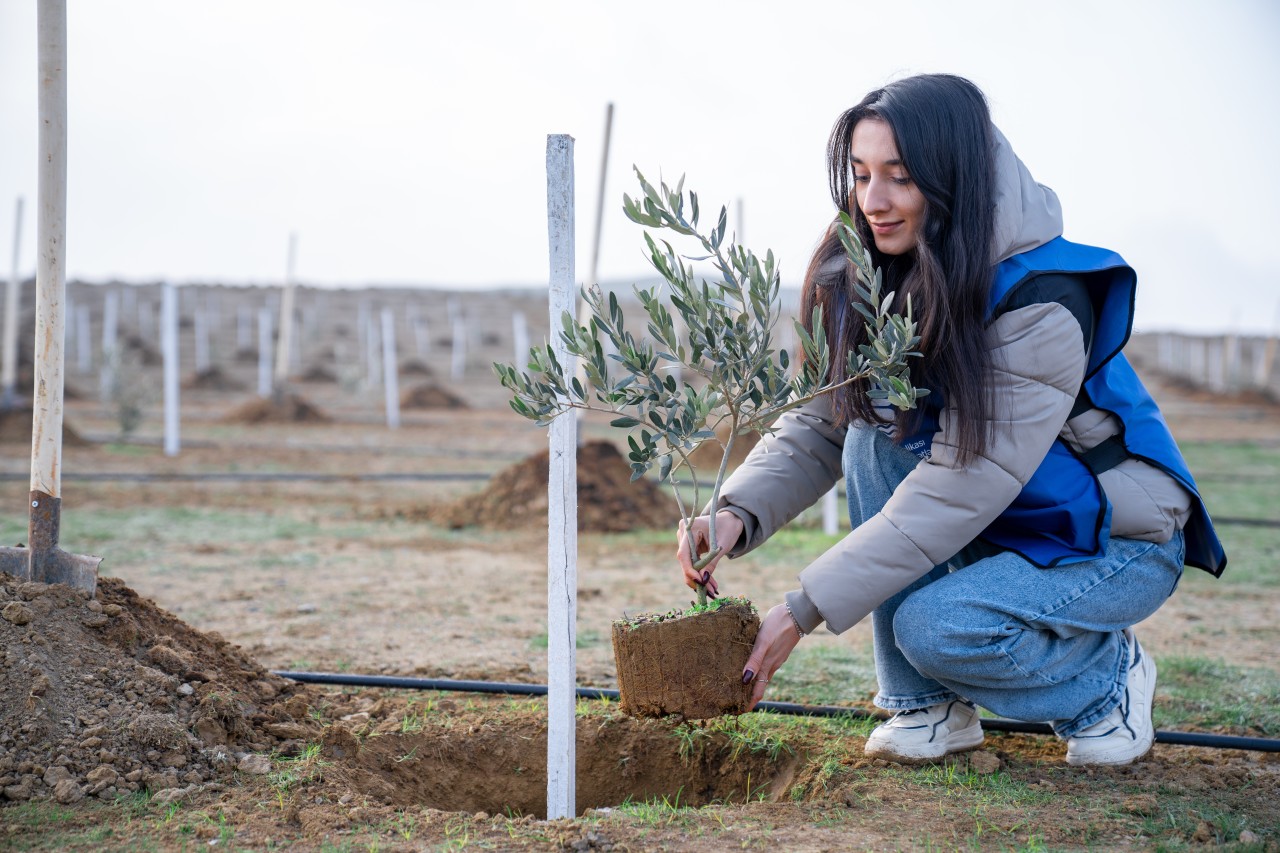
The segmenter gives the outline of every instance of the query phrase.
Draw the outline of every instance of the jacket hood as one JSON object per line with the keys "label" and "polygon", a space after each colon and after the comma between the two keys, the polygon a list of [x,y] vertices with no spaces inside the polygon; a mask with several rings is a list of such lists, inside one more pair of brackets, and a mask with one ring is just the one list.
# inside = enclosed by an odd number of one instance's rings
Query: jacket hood
{"label": "jacket hood", "polygon": [[1006,137],[993,124],[992,128],[995,145],[996,186],[995,191],[995,220],[992,250],[992,263],[998,263],[1012,256],[1035,248],[1061,235],[1063,230],[1063,224],[1060,204],[1055,192],[1048,187],[1036,182],[1027,168],[1013,151]]}

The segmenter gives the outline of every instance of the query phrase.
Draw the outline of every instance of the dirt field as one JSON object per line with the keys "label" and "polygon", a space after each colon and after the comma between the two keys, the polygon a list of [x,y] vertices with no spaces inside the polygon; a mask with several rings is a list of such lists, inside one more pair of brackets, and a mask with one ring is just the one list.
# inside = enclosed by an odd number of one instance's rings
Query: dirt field
{"label": "dirt field", "polygon": [[[454,378],[452,344],[439,333],[423,351],[403,346],[402,391],[424,382],[441,391],[402,411],[398,430],[385,426],[382,391],[359,362],[354,303],[328,298],[333,334],[310,338],[300,364],[319,380],[290,385],[324,418],[249,423],[236,409],[255,400],[256,365],[229,357],[238,292],[221,293],[225,381],[183,390],[183,448],[175,458],[162,454],[155,365],[130,390],[142,421],[120,441],[121,401],[97,400],[98,375],[69,372],[68,424],[88,440],[65,453],[63,546],[105,556],[97,600],[11,583],[0,587],[4,647],[0,726],[0,849],[50,849],[49,821],[65,829],[57,843],[75,849],[434,849],[903,849],[1103,849],[1234,845],[1240,849],[1276,849],[1280,841],[1280,759],[1274,754],[1160,746],[1132,769],[1075,771],[1062,764],[1063,745],[1044,737],[994,734],[977,754],[917,770],[862,758],[867,722],[749,717],[707,725],[631,721],[607,703],[583,702],[578,715],[578,821],[540,821],[545,802],[545,704],[538,698],[304,687],[269,672],[295,670],[546,683],[546,539],[538,525],[479,501],[482,526],[455,528],[440,509],[512,477],[513,467],[545,447],[546,433],[508,412],[487,364],[509,359],[512,300],[492,295],[461,297],[455,308],[475,320],[463,375]],[[609,625],[624,613],[684,606],[691,593],[679,585],[670,531],[651,524],[632,533],[583,532],[579,558],[579,683],[615,688]],[[1220,587],[1196,577],[1138,631],[1153,655],[1275,673],[1280,604],[1274,580]],[[807,638],[792,680],[780,678],[768,698],[869,707],[870,628],[860,625],[844,635]],[[1152,382],[1176,434],[1182,442],[1233,442],[1273,448],[1280,443],[1280,409],[1263,399],[1213,399]],[[793,585],[797,570],[832,543],[809,520],[793,536],[722,569],[722,589],[768,607]],[[25,531],[26,448],[0,443],[0,528],[9,539]],[[1280,732],[1250,726],[1247,711],[1240,721],[1200,727],[1272,738]],[[423,318],[444,316],[441,294],[418,306]],[[600,422],[587,422],[588,439],[615,439]],[[520,307],[537,324],[536,299]]]}

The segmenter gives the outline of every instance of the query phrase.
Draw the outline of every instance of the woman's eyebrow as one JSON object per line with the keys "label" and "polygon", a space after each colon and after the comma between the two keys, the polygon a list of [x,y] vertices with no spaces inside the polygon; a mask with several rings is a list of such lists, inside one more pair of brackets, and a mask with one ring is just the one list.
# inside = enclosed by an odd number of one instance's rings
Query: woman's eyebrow
{"label": "woman's eyebrow", "polygon": [[[884,161],[882,165],[891,166],[899,166],[903,165],[901,159],[895,158]],[[852,163],[860,165],[865,165],[865,163],[861,158],[851,155],[850,160]]]}

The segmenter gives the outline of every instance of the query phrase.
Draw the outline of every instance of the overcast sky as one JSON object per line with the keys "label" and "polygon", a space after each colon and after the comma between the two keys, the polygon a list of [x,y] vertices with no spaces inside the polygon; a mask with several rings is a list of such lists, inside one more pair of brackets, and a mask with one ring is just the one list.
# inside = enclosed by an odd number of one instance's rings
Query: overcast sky
{"label": "overcast sky", "polygon": [[[284,278],[289,234],[298,233],[298,281],[318,285],[417,284],[443,287],[545,284],[547,274],[545,146],[548,133],[576,137],[577,276],[588,275],[607,103],[615,106],[598,277],[609,282],[647,276],[641,230],[620,215],[622,192],[634,192],[633,163],[652,178],[685,175],[707,208],[742,200],[745,243],[780,255],[785,283],[794,284],[832,211],[825,180],[825,141],[835,117],[873,87],[911,73],[944,71],[966,75],[986,91],[996,120],[1037,178],[1062,197],[1068,239],[1115,248],[1139,270],[1138,330],[1271,331],[1280,319],[1280,4],[1267,0],[1118,2],[1114,0],[823,2],[652,0],[643,3],[357,0],[70,0],[68,274],[85,280],[272,283]],[[0,244],[8,261],[17,196],[27,199],[19,266],[25,277],[34,272],[37,112],[35,0],[0,0]]]}

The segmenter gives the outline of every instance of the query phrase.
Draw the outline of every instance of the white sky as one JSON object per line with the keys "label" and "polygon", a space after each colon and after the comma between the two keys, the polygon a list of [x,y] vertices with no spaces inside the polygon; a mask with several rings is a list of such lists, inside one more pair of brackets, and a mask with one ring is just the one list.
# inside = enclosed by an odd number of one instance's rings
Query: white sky
{"label": "white sky", "polygon": [[[825,182],[824,144],[835,117],[873,87],[909,73],[944,71],[966,75],[986,91],[997,122],[1036,177],[1061,195],[1069,239],[1115,248],[1139,270],[1138,330],[1271,331],[1280,321],[1280,39],[1280,5],[1270,0],[1099,2],[1092,0],[897,0],[893,3],[657,0],[640,3],[490,0],[480,3],[391,0],[70,0],[68,274],[86,280],[271,283],[284,277],[289,232],[299,234],[298,280],[313,285],[419,284],[446,287],[539,284],[547,279],[545,146],[548,133],[576,137],[578,278],[588,275],[606,103],[615,104],[599,275],[605,282],[648,277],[640,229],[621,216],[621,194],[634,191],[633,163],[651,178],[686,176],[708,210],[743,199],[746,245],[781,256],[785,284],[794,284],[831,209]],[[36,109],[35,0],[0,0],[0,244],[9,258],[16,196],[27,199],[19,266],[26,277],[35,269]]]}

